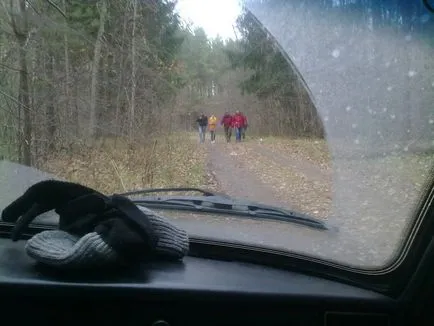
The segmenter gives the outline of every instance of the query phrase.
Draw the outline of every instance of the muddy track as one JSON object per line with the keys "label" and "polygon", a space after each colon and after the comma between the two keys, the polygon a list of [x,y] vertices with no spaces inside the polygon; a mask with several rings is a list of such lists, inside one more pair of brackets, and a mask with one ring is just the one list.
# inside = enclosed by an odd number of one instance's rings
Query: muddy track
{"label": "muddy track", "polygon": [[207,174],[213,175],[218,190],[235,197],[245,198],[259,202],[276,205],[290,209],[308,213],[314,216],[323,218],[327,216],[331,206],[330,186],[331,182],[331,173],[323,170],[313,164],[288,153],[280,153],[252,141],[243,143],[232,143],[218,142],[214,144],[205,144],[208,153]]}
{"label": "muddy track", "polygon": [[245,165],[250,163],[248,163],[247,153],[242,149],[243,144],[214,143],[216,144],[206,144],[208,153],[207,169],[207,173],[212,175],[218,190],[223,192],[231,196],[248,199],[254,201],[281,206],[290,207],[289,203],[279,198],[280,196],[275,190],[268,185],[264,183],[255,175],[250,172]]}

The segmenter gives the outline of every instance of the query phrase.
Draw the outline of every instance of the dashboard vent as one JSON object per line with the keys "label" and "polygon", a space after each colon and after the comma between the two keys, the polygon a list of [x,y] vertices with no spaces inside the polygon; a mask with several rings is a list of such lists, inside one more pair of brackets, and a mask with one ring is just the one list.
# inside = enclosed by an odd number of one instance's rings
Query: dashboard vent
{"label": "dashboard vent", "polygon": [[357,313],[335,312],[325,312],[324,325],[327,326],[390,326],[390,322],[388,314],[368,313]]}

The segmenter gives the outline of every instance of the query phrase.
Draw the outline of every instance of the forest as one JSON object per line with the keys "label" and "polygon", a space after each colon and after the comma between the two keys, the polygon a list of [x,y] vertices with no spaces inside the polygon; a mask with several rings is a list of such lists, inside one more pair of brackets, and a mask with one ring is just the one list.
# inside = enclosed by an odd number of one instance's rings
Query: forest
{"label": "forest", "polygon": [[[324,138],[324,128],[308,89],[270,34],[258,24],[250,11],[244,10],[236,21],[236,39],[209,38],[203,29],[189,25],[176,13],[176,0],[91,0],[0,0],[0,156],[30,166],[37,166],[53,153],[61,151],[72,152],[80,151],[82,146],[92,147],[98,141],[124,141],[130,144],[143,144],[152,148],[155,140],[174,132],[195,130],[195,119],[199,112],[220,115],[226,111],[240,110],[248,114],[251,134],[296,137]],[[376,29],[393,21],[404,20],[413,21],[415,17],[424,17],[422,4],[404,0],[386,0],[379,7],[374,0],[349,1],[324,0],[315,2],[324,10],[338,5],[349,12],[362,6],[362,12]],[[286,2],[250,0],[251,8],[279,6]],[[432,31],[433,18],[423,25],[426,31]],[[402,24],[403,28],[417,28],[416,24]],[[296,1],[310,4],[310,0]]]}
{"label": "forest", "polygon": [[0,154],[4,157],[32,166],[54,151],[77,148],[77,144],[91,144],[94,140],[104,138],[119,138],[134,142],[148,142],[159,135],[178,130],[192,130],[197,113],[202,111],[219,115],[227,111],[241,110],[249,114],[251,129],[258,133],[298,136],[303,135],[321,136],[321,125],[307,94],[299,91],[300,87],[281,53],[273,47],[273,42],[259,26],[255,27],[248,15],[241,15],[237,21],[239,40],[207,37],[203,29],[189,26],[175,13],[176,2],[160,0],[145,1],[135,0],[109,1],[52,0],[12,1],[1,0],[0,12]]}

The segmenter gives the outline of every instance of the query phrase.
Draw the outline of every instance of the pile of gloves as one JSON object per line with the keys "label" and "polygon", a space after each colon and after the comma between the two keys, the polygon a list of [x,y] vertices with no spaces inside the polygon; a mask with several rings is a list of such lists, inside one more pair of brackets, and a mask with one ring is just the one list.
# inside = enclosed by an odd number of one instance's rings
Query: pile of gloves
{"label": "pile of gloves", "polygon": [[59,227],[55,230],[48,230],[38,233],[28,240],[25,247],[27,254],[38,262],[57,268],[70,269],[94,268],[109,265],[122,265],[162,259],[177,260],[181,259],[188,253],[189,245],[189,239],[186,231],[171,224],[167,219],[144,207],[136,205],[126,197],[119,195],[107,196],[95,190],[79,184],[54,180],[47,180],[35,184],[26,190],[24,194],[9,205],[4,209],[1,216],[3,221],[15,223],[12,233],[12,241],[17,241],[27,226],[40,214],[53,210],[59,215]]}

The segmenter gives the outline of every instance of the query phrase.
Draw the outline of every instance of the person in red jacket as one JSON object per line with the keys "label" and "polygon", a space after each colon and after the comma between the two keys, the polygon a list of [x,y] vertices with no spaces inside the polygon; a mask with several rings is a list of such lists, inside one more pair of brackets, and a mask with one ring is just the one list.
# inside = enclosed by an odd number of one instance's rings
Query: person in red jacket
{"label": "person in red jacket", "polygon": [[246,115],[243,113],[240,114],[243,116],[243,125],[241,131],[243,141],[244,139],[245,141],[245,136],[246,130],[248,126],[248,123]]}
{"label": "person in red jacket", "polygon": [[232,117],[229,112],[226,112],[222,118],[220,124],[224,127],[225,137],[227,142],[230,142],[232,131],[232,122],[233,124]]}
{"label": "person in red jacket", "polygon": [[233,128],[235,129],[236,137],[236,141],[239,142],[241,141],[242,129],[244,125],[244,118],[242,114],[241,114],[239,110],[238,109],[232,119],[233,123]]}

